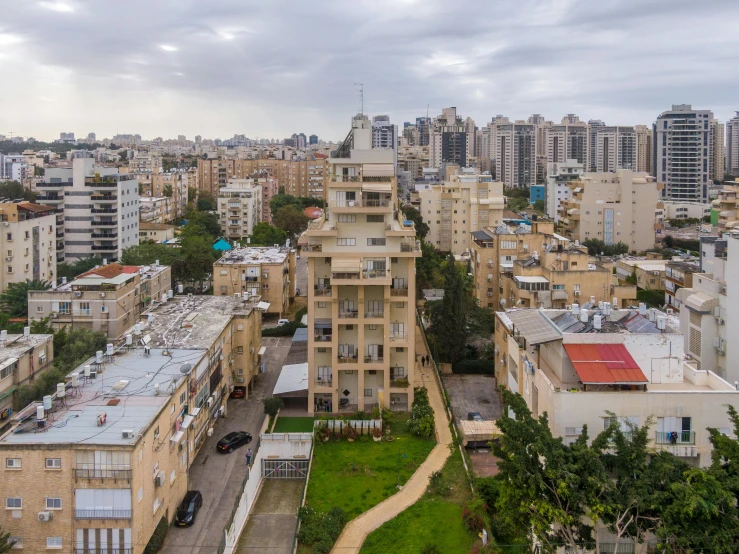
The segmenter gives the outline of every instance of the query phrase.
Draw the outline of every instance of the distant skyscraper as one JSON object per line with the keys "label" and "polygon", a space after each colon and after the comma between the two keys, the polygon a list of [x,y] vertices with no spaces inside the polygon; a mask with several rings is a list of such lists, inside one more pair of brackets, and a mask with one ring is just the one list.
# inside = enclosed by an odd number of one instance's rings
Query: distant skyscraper
{"label": "distant skyscraper", "polygon": [[403,128],[405,129],[406,128],[412,125],[412,123],[410,122],[404,122]]}
{"label": "distant skyscraper", "polygon": [[92,141],[92,142],[96,141],[96,133],[92,132],[94,133],[88,133],[87,137],[88,141]]}
{"label": "distant skyscraper", "polygon": [[737,111],[735,117],[734,117],[726,123],[726,141],[727,171],[730,175],[735,176],[739,175],[739,111]]}
{"label": "distant skyscraper", "polygon": [[711,135],[711,159],[709,163],[709,179],[716,181],[722,181],[725,174],[725,156],[724,152],[725,140],[725,128],[724,124],[714,119],[710,123]]}
{"label": "distant skyscraper", "polygon": [[536,149],[537,125],[520,122],[515,123],[501,123],[496,126],[496,179],[503,182],[506,186],[519,188],[526,187],[536,183]]}
{"label": "distant skyscraper", "polygon": [[652,130],[648,127],[644,125],[637,125],[634,127],[637,138],[637,163],[636,170],[640,172],[645,172],[652,174],[653,170],[652,151]]}
{"label": "distant skyscraper", "polygon": [[431,123],[430,120],[431,118],[424,117],[416,118],[416,127],[419,132],[419,146],[429,146],[429,127]]}
{"label": "distant skyscraper", "polygon": [[597,151],[595,147],[596,141],[595,136],[599,128],[606,125],[602,120],[588,120],[589,136],[588,142],[589,146],[588,156],[587,171],[595,172],[597,169]]}
{"label": "distant skyscraper", "polygon": [[598,128],[594,135],[595,142],[591,144],[591,152],[595,151],[596,167],[590,171],[605,172],[614,172],[618,169],[636,170],[637,164],[637,136],[634,127],[604,126]]}
{"label": "distant skyscraper", "polygon": [[429,155],[431,167],[441,167],[441,164],[454,164],[464,167],[469,166],[470,160],[474,155],[475,129],[474,121],[469,118],[464,121],[457,114],[455,107],[442,109],[442,115],[433,120],[429,141]]}
{"label": "distant skyscraper", "polygon": [[560,164],[570,160],[575,160],[581,164],[586,164],[588,153],[588,127],[586,123],[579,121],[578,117],[573,114],[569,114],[562,119],[562,123],[544,127],[543,139],[545,142],[543,154],[546,156],[548,163],[555,163]]}
{"label": "distant skyscraper", "polygon": [[309,136],[309,144],[312,145],[317,145],[318,143],[318,136],[314,134],[313,134]]}
{"label": "distant skyscraper", "polygon": [[390,148],[394,150],[394,163],[397,167],[398,127],[390,122],[389,116],[385,115],[378,115],[373,117],[372,128],[372,148]]}
{"label": "distant skyscraper", "polygon": [[683,105],[673,105],[671,110],[661,113],[653,127],[654,174],[658,182],[664,183],[663,197],[675,200],[708,202],[709,166],[711,158],[711,122],[714,116],[710,110],[693,110],[691,105]]}

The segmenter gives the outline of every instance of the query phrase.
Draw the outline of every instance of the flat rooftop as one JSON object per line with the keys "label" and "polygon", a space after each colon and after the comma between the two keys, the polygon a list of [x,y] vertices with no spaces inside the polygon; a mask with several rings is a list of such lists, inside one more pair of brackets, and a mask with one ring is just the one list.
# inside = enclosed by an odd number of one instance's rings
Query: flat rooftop
{"label": "flat rooftop", "polygon": [[277,248],[271,247],[246,247],[228,251],[227,253],[216,262],[216,265],[245,265],[268,264],[281,264],[287,259],[290,253],[291,249],[287,247],[281,247]]}
{"label": "flat rooftop", "polygon": [[135,266],[122,266],[118,264],[109,264],[105,266],[99,266],[79,276],[73,280],[66,283],[60,284],[54,288],[42,291],[40,293],[57,292],[69,292],[80,286],[86,286],[117,285],[127,282],[134,274],[139,274],[142,281],[148,280],[169,268],[169,266],[159,265]]}
{"label": "flat rooftop", "polygon": [[0,365],[6,361],[14,358],[18,358],[31,348],[33,348],[53,338],[52,334],[33,334],[26,336],[19,334],[8,334],[6,340],[0,342]]}
{"label": "flat rooftop", "polygon": [[[74,443],[112,445],[132,445],[164,406],[182,379],[206,370],[206,350],[165,350],[152,348],[150,355],[145,355],[142,347],[128,349],[124,347],[114,351],[113,357],[105,357],[102,365],[95,365],[95,357],[91,358],[67,376],[65,397],[59,398],[55,393],[52,403],[52,409],[46,412],[46,426],[39,430],[36,419],[36,407],[41,403],[34,403],[19,411],[13,419],[14,426],[0,439],[0,443],[25,444],[53,444]],[[95,378],[84,378],[87,365],[96,372]],[[123,430],[133,430],[133,438],[123,438]],[[105,424],[99,425],[99,414],[105,414]],[[72,373],[77,373],[77,387],[73,386]]]}
{"label": "flat rooftop", "polygon": [[[243,297],[225,296],[194,296],[175,296],[164,303],[159,303],[142,314],[142,339],[149,337],[149,345],[153,348],[209,349],[234,314],[247,315],[257,308],[262,297],[253,295],[246,301]],[[127,332],[134,334],[133,328]]]}

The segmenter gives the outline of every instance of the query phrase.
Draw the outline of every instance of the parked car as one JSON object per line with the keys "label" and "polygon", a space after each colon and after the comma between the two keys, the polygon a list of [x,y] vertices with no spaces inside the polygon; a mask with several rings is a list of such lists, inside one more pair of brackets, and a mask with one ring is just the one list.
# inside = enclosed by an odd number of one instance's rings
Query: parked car
{"label": "parked car", "polygon": [[470,421],[483,421],[483,419],[480,413],[476,412],[469,412],[466,418]]}
{"label": "parked car", "polygon": [[231,453],[233,450],[251,442],[252,438],[251,434],[247,432],[241,431],[239,432],[231,432],[218,441],[217,446],[217,451],[224,453]]}
{"label": "parked car", "polygon": [[289,319],[279,319],[277,323],[277,326],[281,326],[289,323],[290,322]]}
{"label": "parked car", "polygon": [[175,518],[175,526],[182,527],[187,527],[192,525],[198,512],[202,505],[202,494],[198,491],[188,491],[177,510]]}
{"label": "parked car", "polygon": [[230,398],[241,399],[245,398],[246,396],[246,387],[244,386],[234,386],[233,390],[230,394]]}

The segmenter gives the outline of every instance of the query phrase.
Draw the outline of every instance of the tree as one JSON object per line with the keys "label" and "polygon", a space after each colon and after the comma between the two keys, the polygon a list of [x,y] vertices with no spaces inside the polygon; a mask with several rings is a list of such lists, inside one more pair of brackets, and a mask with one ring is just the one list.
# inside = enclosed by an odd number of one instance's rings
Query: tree
{"label": "tree", "polygon": [[163,191],[163,195],[166,197],[171,198],[173,194],[173,188],[171,184],[166,184]]}
{"label": "tree", "polygon": [[499,441],[492,443],[493,454],[499,458],[499,495],[496,506],[504,525],[517,529],[527,529],[543,544],[545,552],[555,552],[560,545],[577,552],[594,547],[594,521],[599,520],[599,506],[609,480],[598,451],[588,446],[587,426],[573,444],[565,445],[562,440],[552,435],[546,413],[534,420],[523,397],[502,388],[504,405],[503,414],[496,422],[502,434]]}
{"label": "tree", "polygon": [[28,317],[28,291],[45,290],[50,288],[50,284],[46,281],[27,280],[23,282],[9,283],[7,287],[0,295],[0,305],[12,318],[24,318]]}
{"label": "tree", "polygon": [[534,202],[533,207],[534,210],[540,212],[544,213],[546,210],[546,203],[544,200],[540,199]]}
{"label": "tree", "polygon": [[447,259],[447,263],[444,275],[444,295],[438,315],[432,323],[432,332],[443,340],[440,355],[444,361],[455,363],[463,358],[466,340],[466,329],[465,306],[464,285],[461,274],[454,261],[454,257],[450,255]]}
{"label": "tree", "polygon": [[307,226],[309,218],[293,205],[289,205],[279,209],[273,220],[274,225],[287,233],[292,242]]}
{"label": "tree", "polygon": [[280,187],[280,193],[274,196],[270,201],[270,208],[273,218],[275,217],[278,211],[284,207],[291,205],[302,212],[307,207],[314,206],[324,208],[324,203],[322,199],[307,197],[296,197],[292,195],[284,193],[284,187]]}
{"label": "tree", "polygon": [[182,241],[181,254],[185,269],[185,274],[188,280],[197,281],[201,284],[205,277],[213,271],[213,264],[217,258],[210,238],[202,236],[190,236]]}
{"label": "tree", "polygon": [[79,275],[88,271],[89,271],[95,267],[101,265],[103,261],[101,257],[93,256],[94,257],[84,258],[72,263],[67,263],[65,262],[57,265],[57,276],[60,280],[64,276],[69,280],[73,279]]}
{"label": "tree", "polygon": [[429,227],[423,220],[423,218],[419,210],[412,206],[403,206],[401,210],[405,218],[413,222],[415,227],[417,237],[424,240],[429,231]]}
{"label": "tree", "polygon": [[280,397],[269,397],[262,400],[264,408],[264,413],[272,418],[276,417],[280,409],[284,408],[284,400]]}
{"label": "tree", "polygon": [[36,193],[29,190],[16,181],[6,181],[4,182],[0,182],[0,197],[11,199],[22,199],[28,201],[34,202],[36,197]]}
{"label": "tree", "polygon": [[196,211],[192,213],[187,223],[182,229],[181,233],[183,237],[192,236],[208,236],[212,238],[220,236],[221,232],[221,226],[217,214]]}
{"label": "tree", "polygon": [[422,240],[421,245],[422,256],[416,260],[416,283],[417,293],[420,299],[423,289],[439,288],[443,288],[443,277],[441,272],[442,264],[444,260],[437,252],[431,243],[426,242]]}
{"label": "tree", "polygon": [[254,226],[252,235],[250,235],[250,245],[271,246],[275,244],[285,244],[287,237],[287,233],[265,222],[260,222]]}
{"label": "tree", "polygon": [[508,199],[508,203],[507,208],[513,211],[519,212],[527,208],[529,204],[528,197],[522,198],[524,197],[512,197]]}
{"label": "tree", "polygon": [[207,191],[201,190],[198,196],[197,202],[196,206],[198,211],[203,212],[212,211],[216,209],[215,207],[216,205],[213,197],[211,193]]}
{"label": "tree", "polygon": [[128,151],[129,150],[125,149],[118,153],[120,162],[121,161],[124,162],[128,160]]}
{"label": "tree", "polygon": [[9,552],[13,549],[13,545],[15,545],[15,541],[10,541],[10,533],[5,531],[0,527],[0,554]]}

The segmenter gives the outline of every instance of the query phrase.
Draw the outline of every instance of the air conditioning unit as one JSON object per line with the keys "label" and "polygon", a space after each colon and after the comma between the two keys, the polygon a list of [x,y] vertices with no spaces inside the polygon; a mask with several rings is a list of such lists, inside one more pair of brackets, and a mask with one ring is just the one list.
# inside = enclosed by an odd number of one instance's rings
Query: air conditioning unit
{"label": "air conditioning unit", "polygon": [[165,484],[166,480],[165,473],[164,471],[159,471],[156,476],[155,479],[155,484],[157,487],[161,487]]}
{"label": "air conditioning unit", "polygon": [[12,256],[10,257],[6,257],[5,260],[7,262],[12,262],[12,258],[13,260]]}
{"label": "air conditioning unit", "polygon": [[574,291],[574,295],[576,296],[580,296],[581,292],[579,291]]}
{"label": "air conditioning unit", "polygon": [[108,313],[108,307],[106,306],[101,306],[101,313]]}
{"label": "air conditioning unit", "polygon": [[239,383],[243,383],[244,381],[244,377],[236,377],[236,382]]}
{"label": "air conditioning unit", "polygon": [[487,295],[488,297],[492,297],[493,295],[493,293],[492,292],[488,292]]}
{"label": "air conditioning unit", "polygon": [[212,396],[207,399],[207,405],[208,407],[212,407],[214,400]]}
{"label": "air conditioning unit", "polygon": [[75,297],[81,297],[82,293],[79,291],[77,291],[74,293]]}
{"label": "air conditioning unit", "polygon": [[674,312],[675,311],[671,308],[667,308],[666,311],[667,315],[672,315]]}
{"label": "air conditioning unit", "polygon": [[133,439],[135,435],[134,430],[123,430],[122,433],[122,439]]}
{"label": "air conditioning unit", "polygon": [[103,292],[101,292],[100,295],[101,298],[105,298],[106,294]]}
{"label": "air conditioning unit", "polygon": [[38,521],[43,522],[48,522],[52,520],[53,518],[53,513],[49,511],[42,511],[38,513]]}

